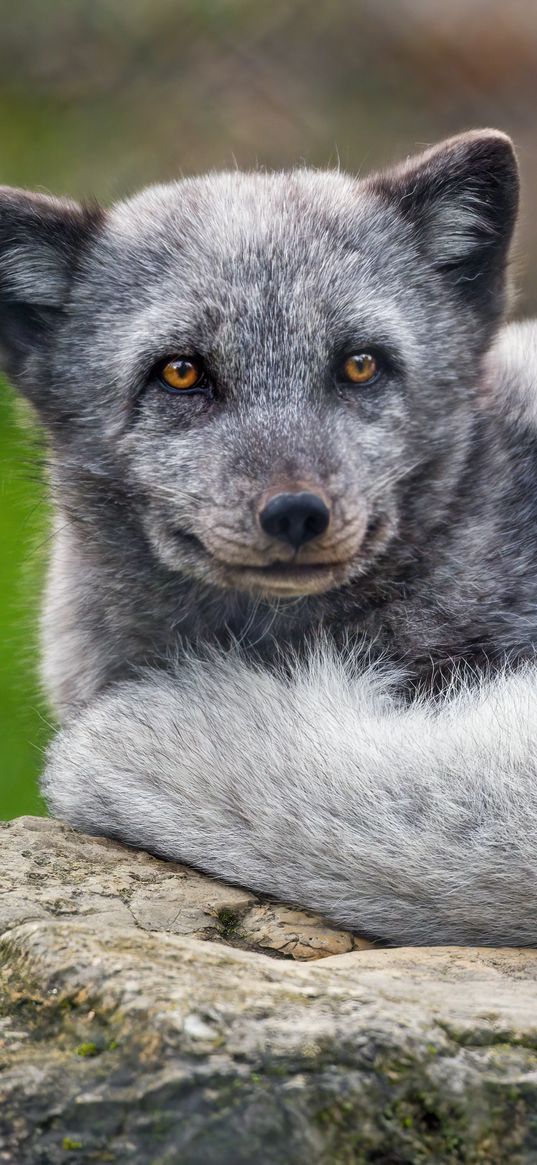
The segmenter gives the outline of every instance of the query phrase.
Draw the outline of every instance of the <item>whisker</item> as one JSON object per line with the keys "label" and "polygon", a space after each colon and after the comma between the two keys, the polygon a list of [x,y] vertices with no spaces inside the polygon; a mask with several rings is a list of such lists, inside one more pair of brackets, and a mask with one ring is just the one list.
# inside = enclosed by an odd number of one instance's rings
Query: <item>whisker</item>
{"label": "whisker", "polygon": [[396,484],[412,474],[419,466],[421,462],[417,461],[401,470],[397,470],[391,471],[374,483],[372,488],[368,495],[370,499],[374,498],[383,490],[388,486]]}

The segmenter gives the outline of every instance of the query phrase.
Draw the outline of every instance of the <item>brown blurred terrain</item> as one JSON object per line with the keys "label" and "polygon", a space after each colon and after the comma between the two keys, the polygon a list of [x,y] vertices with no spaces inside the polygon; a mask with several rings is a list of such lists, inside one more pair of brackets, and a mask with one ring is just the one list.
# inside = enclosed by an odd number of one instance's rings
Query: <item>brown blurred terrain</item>
{"label": "brown blurred terrain", "polygon": [[0,180],[111,199],[153,180],[225,166],[287,166],[301,161],[318,166],[337,165],[356,170],[370,168],[462,128],[491,123],[513,134],[519,148],[525,184],[526,215],[520,247],[525,269],[521,311],[532,310],[537,302],[537,216],[532,213],[532,192],[537,189],[537,6],[534,0],[514,0],[508,5],[497,0],[337,0],[274,0],[267,6],[251,0],[65,0],[1,0],[0,11]]}
{"label": "brown blurred terrain", "polygon": [[[514,136],[521,162],[524,196],[516,263],[520,290],[516,313],[523,315],[537,311],[537,0],[449,0],[271,0],[271,4],[243,0],[0,0],[0,182],[111,200],[144,184],[210,168],[309,165],[365,171],[464,128],[494,125]],[[21,618],[38,583],[28,583],[28,533],[39,543],[40,495],[29,477],[5,391],[0,402],[0,727],[0,817],[35,807],[33,783],[47,726],[40,717],[35,688],[31,678],[30,621]]]}

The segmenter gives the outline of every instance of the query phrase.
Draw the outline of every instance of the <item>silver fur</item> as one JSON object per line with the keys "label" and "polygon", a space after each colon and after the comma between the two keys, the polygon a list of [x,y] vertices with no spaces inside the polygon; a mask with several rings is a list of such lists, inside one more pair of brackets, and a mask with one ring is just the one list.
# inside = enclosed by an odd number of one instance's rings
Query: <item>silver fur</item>
{"label": "silver fur", "polygon": [[[115,837],[321,912],[337,922],[396,943],[537,943],[536,766],[537,521],[536,470],[537,331],[533,324],[500,330],[505,305],[507,253],[516,211],[517,178],[511,145],[492,131],[461,136],[388,172],[359,182],[342,174],[220,175],[155,188],[107,212],[86,211],[17,192],[0,193],[0,335],[10,376],[36,407],[49,438],[57,527],[44,619],[44,681],[65,724],[51,750],[43,784],[51,810],[81,828]],[[330,527],[295,556],[299,566],[320,566],[316,580],[301,584],[287,549],[264,535],[255,517],[262,497],[275,488],[304,488],[320,490],[330,504]],[[160,357],[195,350],[205,356],[215,388],[186,400],[167,399],[150,369]],[[383,378],[375,390],[356,392],[336,380],[336,353],[372,344],[387,354]]]}

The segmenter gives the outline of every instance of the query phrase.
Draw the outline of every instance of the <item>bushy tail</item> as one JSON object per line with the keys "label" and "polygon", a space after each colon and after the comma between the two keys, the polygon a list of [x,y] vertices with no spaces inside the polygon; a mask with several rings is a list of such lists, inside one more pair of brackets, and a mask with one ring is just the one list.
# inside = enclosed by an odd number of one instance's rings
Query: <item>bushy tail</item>
{"label": "bushy tail", "polygon": [[378,669],[359,676],[325,649],[287,678],[256,669],[233,656],[184,664],[174,675],[156,674],[115,687],[66,728],[52,746],[43,786],[51,811],[84,830],[109,835],[248,887],[323,913],[338,924],[400,944],[537,944],[537,671],[502,676],[451,698],[438,708],[418,702],[405,707],[395,694],[394,675]]}

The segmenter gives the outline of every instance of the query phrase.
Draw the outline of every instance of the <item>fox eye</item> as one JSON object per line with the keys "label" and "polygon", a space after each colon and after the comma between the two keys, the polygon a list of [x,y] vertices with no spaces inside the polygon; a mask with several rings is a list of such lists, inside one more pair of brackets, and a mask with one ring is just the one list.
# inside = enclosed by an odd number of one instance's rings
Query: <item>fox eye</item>
{"label": "fox eye", "polygon": [[199,361],[182,356],[178,356],[164,361],[158,370],[158,376],[164,388],[173,392],[179,392],[192,390],[205,386],[203,367]]}
{"label": "fox eye", "polygon": [[347,381],[357,385],[369,383],[376,379],[380,371],[377,359],[371,353],[361,352],[349,356],[345,361],[342,368],[343,378]]}

